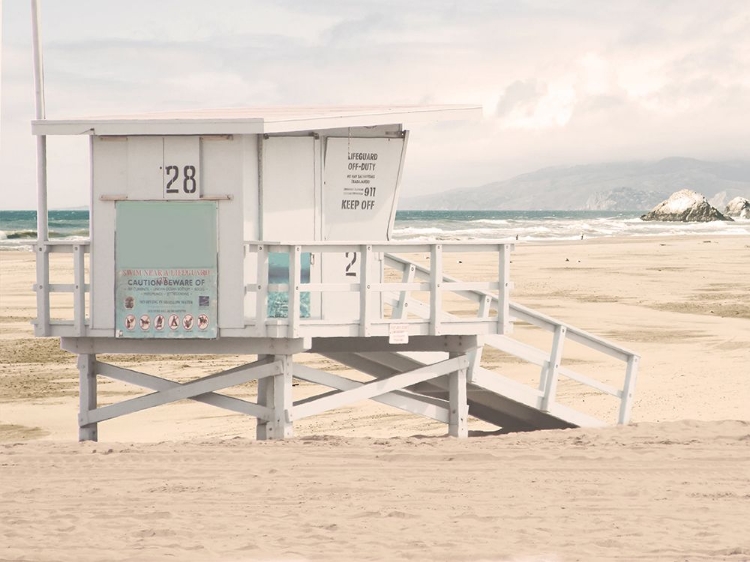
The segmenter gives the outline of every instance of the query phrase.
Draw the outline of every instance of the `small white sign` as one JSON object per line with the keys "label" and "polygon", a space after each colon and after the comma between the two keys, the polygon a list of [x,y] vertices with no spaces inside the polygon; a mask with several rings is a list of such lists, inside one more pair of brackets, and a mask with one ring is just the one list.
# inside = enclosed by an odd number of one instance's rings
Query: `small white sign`
{"label": "small white sign", "polygon": [[389,344],[407,344],[409,340],[408,329],[408,325],[400,323],[398,324],[389,324]]}

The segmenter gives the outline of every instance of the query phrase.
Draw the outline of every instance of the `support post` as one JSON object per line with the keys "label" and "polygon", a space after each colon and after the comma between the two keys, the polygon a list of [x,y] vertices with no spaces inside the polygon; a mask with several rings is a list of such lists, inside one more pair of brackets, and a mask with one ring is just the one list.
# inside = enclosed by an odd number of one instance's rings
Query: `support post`
{"label": "support post", "polygon": [[[46,145],[46,136],[37,134],[36,139],[37,169],[37,244],[36,248],[37,260],[37,323],[35,332],[37,336],[50,336],[49,313],[49,257],[47,245],[48,234],[47,168]],[[32,0],[31,6],[32,16],[32,43],[34,66],[35,104],[35,119],[44,120],[46,116],[44,92],[43,61],[40,22],[40,12],[38,0]]]}
{"label": "support post", "polygon": [[272,421],[268,422],[258,420],[256,435],[257,440],[278,439],[293,437],[293,424],[290,418],[293,405],[292,387],[293,369],[292,356],[275,356],[274,360],[280,361],[282,365],[282,374],[258,380],[258,404],[273,409]]}
{"label": "support post", "polygon": [[93,354],[79,354],[78,359],[79,381],[79,441],[98,441],[98,423],[83,424],[84,415],[97,408],[97,382],[95,369],[96,361],[96,356]]}
{"label": "support post", "polygon": [[270,437],[273,439],[283,439],[293,436],[293,424],[290,416],[292,411],[293,403],[292,389],[293,375],[293,362],[291,354],[286,356],[276,357],[276,359],[281,361],[282,367],[282,373],[272,377],[273,381],[273,398],[274,422]]}
{"label": "support post", "polygon": [[[449,435],[453,437],[462,438],[468,437],[468,419],[467,378],[467,370],[465,367],[457,370],[448,375],[449,385]],[[451,358],[460,356],[460,354],[454,353],[450,353]]]}
{"label": "support post", "polygon": [[[258,405],[269,407],[273,404],[273,381],[274,377],[265,377],[258,380],[257,383],[258,392],[257,401]],[[256,440],[266,440],[272,437],[270,433],[273,427],[273,423],[272,423],[259,419],[257,420],[256,435]],[[263,358],[263,356],[259,356],[259,360]]]}

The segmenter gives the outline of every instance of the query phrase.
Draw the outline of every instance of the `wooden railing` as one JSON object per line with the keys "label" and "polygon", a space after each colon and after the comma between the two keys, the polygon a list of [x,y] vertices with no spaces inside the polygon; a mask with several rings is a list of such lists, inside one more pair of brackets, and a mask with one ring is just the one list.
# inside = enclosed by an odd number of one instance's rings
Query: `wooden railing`
{"label": "wooden railing", "polygon": [[[36,336],[52,336],[52,326],[63,326],[71,328],[68,335],[79,337],[84,336],[89,319],[86,304],[86,294],[90,292],[90,285],[86,281],[85,255],[90,252],[90,242],[86,240],[72,242],[68,241],[49,241],[35,245],[34,250],[36,254],[37,268],[36,282],[33,287],[37,298],[37,317],[34,323]],[[73,283],[50,283],[50,256],[59,253],[71,254],[73,265]],[[50,296],[55,293],[65,293],[72,294],[73,306],[73,319],[55,319],[51,317],[51,309]]]}
{"label": "wooden railing", "polygon": [[[537,392],[540,410],[549,411],[556,400],[559,377],[564,377],[616,398],[620,401],[617,422],[621,424],[629,423],[640,358],[635,352],[511,301],[501,304],[494,294],[482,290],[472,289],[467,291],[457,291],[458,296],[477,302],[483,315],[508,306],[511,320],[521,321],[553,333],[552,348],[546,352],[500,333],[484,336],[484,345],[514,356],[541,367]],[[582,345],[592,350],[609,356],[625,363],[625,371],[621,386],[615,387],[561,365],[564,344],[566,339]],[[385,260],[392,265],[399,264],[403,271],[415,280],[426,279],[432,276],[432,271],[400,257],[388,255]],[[418,314],[427,314],[424,305],[409,299],[402,294],[398,296],[399,302],[411,304],[411,311]],[[475,373],[487,373],[485,369],[475,368]],[[446,282],[455,282],[453,278],[445,277]]]}
{"label": "wooden railing", "polygon": [[[482,335],[484,347],[491,347],[540,367],[538,385],[531,390],[540,410],[552,411],[557,403],[557,388],[561,376],[620,400],[617,423],[629,422],[640,356],[630,350],[510,301],[509,265],[512,244],[493,242],[285,243],[252,241],[245,243],[245,291],[255,297],[252,310],[245,304],[246,328],[237,336],[289,338],[390,336],[394,329],[409,336]],[[86,280],[85,256],[90,246],[88,241],[64,242],[53,241],[35,246],[37,257],[37,279],[34,287],[37,297],[36,335],[86,336],[90,313],[85,306],[90,287]],[[561,363],[565,341],[574,342],[623,362],[625,366],[622,384],[614,386],[573,370]],[[356,274],[351,281],[324,282],[315,278],[303,283],[302,256],[306,254],[324,260],[326,255],[358,255]],[[462,281],[444,273],[444,256],[451,255],[462,257],[476,252],[494,256],[494,274],[490,280]],[[346,294],[355,294],[356,308],[348,318],[332,317],[320,305],[317,313],[302,314],[303,295]],[[510,337],[514,319],[553,333],[551,349],[545,351]],[[50,256],[54,253],[70,253],[73,263],[73,284],[50,284]],[[50,294],[67,293],[72,295],[73,319],[51,319]],[[279,283],[269,283],[269,262],[271,254],[287,254],[289,279]],[[286,317],[269,316],[268,299],[271,294],[286,296]],[[465,300],[475,309],[472,313],[459,316],[445,311],[447,299],[453,299],[449,306]],[[477,365],[472,372],[476,385],[494,376]],[[414,254],[429,258],[429,265],[420,265],[409,256]]]}
{"label": "wooden railing", "polygon": [[[395,325],[410,336],[429,335],[502,334],[510,331],[509,295],[509,258],[512,245],[503,243],[478,243],[455,242],[427,243],[286,243],[246,242],[247,257],[252,267],[246,267],[246,293],[255,295],[254,310],[250,316],[246,307],[247,324],[254,326],[254,335],[261,337],[350,336],[388,336]],[[443,259],[445,254],[464,255],[468,253],[482,253],[494,256],[496,260],[496,275],[487,281],[466,282],[446,276],[443,272]],[[318,281],[302,282],[302,257],[305,253],[324,261],[327,255],[356,256],[353,281]],[[313,295],[337,293],[357,293],[357,311],[343,319],[324,307],[319,313],[305,317],[301,305],[303,292]],[[444,314],[445,298],[448,294],[472,298],[479,293],[488,297],[479,306],[477,315],[468,318]],[[271,254],[286,254],[288,258],[288,282],[268,283]],[[286,318],[270,317],[268,313],[269,294],[287,294]],[[429,256],[430,266],[415,277],[417,270],[406,258],[398,258],[391,254],[396,250],[401,254],[420,254]],[[423,302],[409,297],[414,292],[422,292],[427,295]],[[494,316],[490,315],[489,296],[496,302]],[[400,277],[389,281],[388,269],[394,270]]]}

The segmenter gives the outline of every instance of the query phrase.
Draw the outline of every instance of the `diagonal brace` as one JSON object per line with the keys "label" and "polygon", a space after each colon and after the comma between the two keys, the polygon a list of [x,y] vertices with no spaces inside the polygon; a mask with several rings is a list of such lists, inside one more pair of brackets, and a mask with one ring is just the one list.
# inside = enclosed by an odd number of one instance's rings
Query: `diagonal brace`
{"label": "diagonal brace", "polygon": [[[145,388],[160,391],[183,386],[183,383],[172,381],[152,375],[97,361],[95,365],[95,372],[100,375]],[[272,415],[271,410],[255,403],[232,397],[213,393],[194,396],[189,399],[239,413],[254,416],[262,420],[270,419]],[[207,380],[223,373],[217,373],[206,377],[201,380]],[[222,372],[227,373],[234,371],[239,367]]]}
{"label": "diagonal brace", "polygon": [[282,370],[280,362],[263,359],[256,362],[238,367],[184,384],[175,383],[176,385],[164,390],[156,392],[79,414],[79,425],[86,425],[99,422],[176,401],[195,397],[264,377],[281,374]]}
{"label": "diagonal brace", "polygon": [[383,395],[418,383],[445,375],[468,367],[469,361],[465,355],[443,361],[384,379],[369,382],[355,388],[339,392],[332,395],[322,397],[312,402],[294,406],[292,412],[292,420],[300,419],[345,406],[351,403]]}
{"label": "diagonal brace", "polygon": [[[372,397],[373,400],[411,413],[428,417],[448,424],[449,416],[448,401],[420,395],[404,390],[397,390],[390,393]],[[358,388],[366,384],[330,373],[301,365],[295,365],[295,377],[299,379],[333,388],[342,391]],[[305,399],[298,402],[299,405],[314,401],[325,396],[334,396],[341,393],[333,392]]]}

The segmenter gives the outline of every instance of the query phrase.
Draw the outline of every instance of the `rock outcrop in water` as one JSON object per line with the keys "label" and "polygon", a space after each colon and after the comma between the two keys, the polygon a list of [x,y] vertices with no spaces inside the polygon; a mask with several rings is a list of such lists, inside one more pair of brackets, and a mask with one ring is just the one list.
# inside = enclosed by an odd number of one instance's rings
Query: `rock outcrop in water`
{"label": "rock outcrop in water", "polygon": [[699,222],[722,221],[732,221],[733,219],[724,215],[709,203],[703,195],[691,190],[683,189],[672,194],[669,198],[658,205],[650,212],[641,216],[643,221]]}
{"label": "rock outcrop in water", "polygon": [[736,216],[742,218],[750,218],[750,200],[743,197],[735,197],[726,205],[725,212],[726,216]]}

